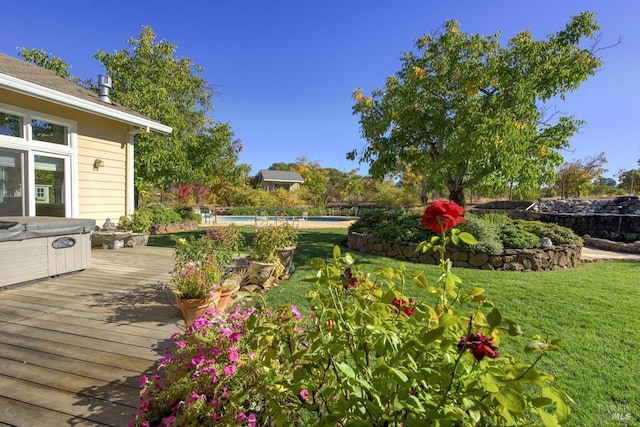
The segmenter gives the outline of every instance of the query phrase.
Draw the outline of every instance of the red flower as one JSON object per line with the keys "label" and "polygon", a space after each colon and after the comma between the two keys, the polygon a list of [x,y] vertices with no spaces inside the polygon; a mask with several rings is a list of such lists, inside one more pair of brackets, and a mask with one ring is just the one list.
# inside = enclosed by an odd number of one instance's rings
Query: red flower
{"label": "red flower", "polygon": [[409,317],[413,315],[415,308],[413,304],[413,300],[414,299],[410,298],[408,300],[395,298],[392,302],[392,305],[395,306],[398,311],[402,310],[403,311],[405,315]]}
{"label": "red flower", "polygon": [[441,199],[438,199],[427,206],[421,218],[421,223],[425,228],[434,232],[435,233],[442,233],[460,223],[464,221],[464,208],[451,201],[445,201]]}
{"label": "red flower", "polygon": [[480,333],[476,334],[470,334],[469,337],[463,336],[457,346],[459,353],[466,349],[470,349],[475,358],[479,361],[485,357],[494,358],[499,357],[498,350],[493,343],[493,342],[491,337],[487,337]]}
{"label": "red flower", "polygon": [[346,268],[348,269],[345,269],[344,276],[347,280],[346,279],[346,283],[344,283],[344,290],[348,289],[349,286],[353,288],[357,288],[357,278],[353,276],[352,272],[350,268]]}

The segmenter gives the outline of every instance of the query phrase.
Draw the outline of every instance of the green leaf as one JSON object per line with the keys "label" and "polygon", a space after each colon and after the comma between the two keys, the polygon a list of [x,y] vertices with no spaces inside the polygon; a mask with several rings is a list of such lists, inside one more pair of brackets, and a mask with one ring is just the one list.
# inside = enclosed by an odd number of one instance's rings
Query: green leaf
{"label": "green leaf", "polygon": [[336,244],[333,248],[333,256],[336,260],[340,258],[341,252],[340,247],[337,245]]}
{"label": "green leaf", "polygon": [[498,310],[494,308],[487,316],[487,320],[489,325],[491,328],[495,328],[500,324],[502,320],[502,316]]}
{"label": "green leaf", "polygon": [[510,336],[520,336],[524,334],[523,330],[522,329],[519,325],[514,322],[510,320],[504,320],[495,328],[506,331]]}
{"label": "green leaf", "polygon": [[424,408],[421,401],[415,396],[414,395],[410,395],[406,397],[406,402],[409,407],[411,407],[415,408],[421,412],[424,412]]}
{"label": "green leaf", "polygon": [[426,344],[434,341],[441,336],[444,332],[444,327],[439,327],[429,331],[421,337],[421,343]]}
{"label": "green leaf", "polygon": [[475,237],[471,234],[467,232],[461,232],[458,236],[464,243],[472,245],[473,244],[477,244],[478,242]]}
{"label": "green leaf", "polygon": [[558,420],[553,414],[549,414],[549,413],[543,410],[540,410],[536,411],[540,417],[545,427],[560,427],[561,425],[558,421]]}
{"label": "green leaf", "polygon": [[525,348],[525,353],[529,353],[539,351],[543,351],[547,349],[548,347],[548,343],[537,340],[534,340],[527,344]]}
{"label": "green leaf", "polygon": [[409,380],[409,378],[401,371],[396,368],[392,367],[389,367],[390,371],[402,382],[405,382]]}
{"label": "green leaf", "polygon": [[355,258],[354,257],[351,253],[346,253],[344,257],[344,261],[347,265],[351,265],[355,262]]}
{"label": "green leaf", "polygon": [[556,407],[556,411],[555,415],[559,423],[564,424],[569,420],[571,411],[570,407],[569,407],[559,394],[563,392],[558,391],[554,388],[547,387],[542,389],[542,396],[551,399],[555,403]]}
{"label": "green leaf", "polygon": [[537,398],[533,398],[531,402],[534,407],[542,408],[550,405],[553,404],[553,400],[549,398],[544,397],[541,397]]}
{"label": "green leaf", "polygon": [[337,362],[336,365],[339,370],[344,373],[347,377],[352,379],[356,377],[356,375],[354,371],[350,366],[343,362]]}
{"label": "green leaf", "polygon": [[501,379],[490,373],[485,373],[487,374],[480,376],[480,380],[485,390],[491,393],[495,393],[499,392],[499,385],[504,383]]}
{"label": "green leaf", "polygon": [[526,406],[526,403],[522,396],[516,391],[510,388],[506,388],[495,394],[495,397],[501,405],[510,411],[519,413],[523,412]]}

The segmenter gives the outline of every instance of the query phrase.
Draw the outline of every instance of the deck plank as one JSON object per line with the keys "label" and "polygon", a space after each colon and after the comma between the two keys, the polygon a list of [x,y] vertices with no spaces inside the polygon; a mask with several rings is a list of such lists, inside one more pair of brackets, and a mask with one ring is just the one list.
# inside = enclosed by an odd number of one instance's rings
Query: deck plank
{"label": "deck plank", "polygon": [[137,247],[117,250],[92,249],[92,266],[81,272],[7,288],[0,291],[0,426],[37,426],[64,425],[89,426],[103,425],[126,426],[138,403],[139,376],[154,372],[156,361],[161,358],[165,348],[171,345],[170,336],[185,327],[169,292],[161,289],[161,284],[167,282],[173,263],[173,251],[165,248]]}

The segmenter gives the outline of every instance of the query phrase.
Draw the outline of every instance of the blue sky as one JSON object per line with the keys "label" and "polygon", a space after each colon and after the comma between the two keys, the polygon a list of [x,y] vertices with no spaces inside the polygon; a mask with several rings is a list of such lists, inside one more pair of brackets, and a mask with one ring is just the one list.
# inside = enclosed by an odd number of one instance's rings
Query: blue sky
{"label": "blue sky", "polygon": [[369,167],[345,159],[346,152],[364,147],[365,141],[361,138],[357,117],[352,115],[352,92],[361,86],[366,94],[384,85],[386,77],[399,70],[401,53],[412,49],[415,39],[438,28],[448,19],[460,20],[462,31],[490,35],[500,30],[505,41],[524,29],[529,29],[537,39],[561,30],[570,17],[586,10],[593,10],[601,27],[601,46],[615,44],[620,36],[622,44],[600,52],[606,65],[557,108],[588,123],[571,141],[571,149],[563,154],[568,162],[605,152],[608,161],[606,176],[614,177],[618,170],[637,168],[640,157],[640,31],[640,2],[629,0],[546,0],[526,1],[502,0],[458,0],[454,2],[427,0],[217,0],[183,1],[113,0],[23,0],[18,7],[4,8],[0,21],[0,51],[17,57],[17,47],[43,49],[72,65],[71,71],[76,76],[95,79],[103,70],[100,63],[91,57],[99,50],[112,51],[129,48],[126,39],[139,36],[143,25],[149,25],[160,39],[165,39],[178,47],[177,56],[186,56],[205,69],[203,77],[217,88],[213,118],[217,121],[230,123],[244,147],[239,161],[251,165],[253,174],[275,162],[293,162],[300,157],[347,172],[358,167],[365,175]]}

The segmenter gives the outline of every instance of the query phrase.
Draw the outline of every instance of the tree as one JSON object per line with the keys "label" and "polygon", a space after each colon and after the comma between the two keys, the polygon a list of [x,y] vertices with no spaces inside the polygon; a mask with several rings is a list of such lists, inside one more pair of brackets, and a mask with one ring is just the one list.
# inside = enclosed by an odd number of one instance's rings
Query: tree
{"label": "tree", "polygon": [[235,140],[229,125],[216,123],[207,116],[214,109],[211,100],[214,92],[201,74],[205,70],[186,57],[176,57],[177,47],[165,40],[155,41],[156,35],[150,27],[144,25],[139,39],[129,38],[130,50],[125,49],[109,53],[101,49],[94,57],[102,63],[113,81],[112,99],[147,116],[172,127],[172,135],[142,134],[136,136],[135,184],[138,189],[158,188],[163,189],[174,183],[194,184],[200,189],[213,188],[218,190],[247,172],[247,167],[236,165],[237,154],[241,148],[239,141]]}
{"label": "tree", "polygon": [[43,50],[34,49],[30,49],[23,47],[19,49],[19,55],[26,61],[52,71],[61,77],[73,81],[78,81],[79,79],[73,76],[69,70],[70,65],[54,55]]}
{"label": "tree", "polygon": [[562,199],[566,198],[568,194],[573,194],[579,197],[587,192],[591,187],[594,181],[600,178],[603,173],[608,170],[603,167],[607,161],[604,153],[600,153],[597,157],[588,157],[584,159],[565,163],[558,169],[556,181],[556,187],[560,190]]}
{"label": "tree", "polygon": [[327,186],[329,179],[329,174],[327,170],[322,168],[317,162],[308,161],[304,156],[297,159],[297,164],[290,169],[300,173],[304,180],[300,190],[300,197],[308,201],[315,206],[319,206],[325,199],[325,194],[327,190]]}
{"label": "tree", "polygon": [[448,189],[450,199],[464,206],[464,190],[477,184],[491,176],[497,181],[518,183],[519,187],[538,187],[541,183],[552,182],[555,168],[563,162],[559,150],[568,146],[568,140],[582,124],[580,120],[553,111],[547,104],[552,99],[563,99],[567,93],[576,89],[601,66],[602,61],[594,55],[595,48],[581,49],[582,40],[593,36],[598,27],[591,13],[585,12],[571,19],[563,30],[543,41],[535,41],[529,31],[522,31],[502,47],[498,40],[499,34],[485,36],[462,33],[457,22],[448,20],[441,32],[419,38],[415,45],[418,53],[408,52],[403,56],[401,70],[387,79],[384,89],[376,89],[367,97],[360,88],[354,92],[355,104],[352,112],[359,116],[361,132],[367,143],[361,153],[355,150],[347,154],[347,158],[368,162],[373,177],[380,178],[396,171],[398,163],[416,173],[428,175],[434,186],[442,185]]}
{"label": "tree", "polygon": [[[127,42],[133,47],[131,51],[124,49],[111,54],[101,50],[94,55],[103,65],[113,81],[112,100],[158,121],[173,127],[172,135],[142,134],[136,135],[135,156],[135,185],[138,192],[157,189],[165,190],[172,184],[179,183],[194,192],[197,198],[203,199],[211,192],[222,192],[230,185],[237,185],[248,176],[249,166],[236,164],[243,145],[234,136],[229,124],[215,122],[207,116],[213,109],[211,102],[213,91],[204,78],[199,75],[204,70],[188,58],[174,56],[177,47],[166,40],[155,42],[156,35],[150,27],[143,26],[139,41],[131,37]],[[95,86],[90,80],[82,81],[69,72],[70,65],[58,58],[42,50],[21,48],[21,56],[28,61],[53,71],[62,77],[90,88]]]}
{"label": "tree", "polygon": [[634,194],[635,185],[640,183],[640,169],[632,169],[630,170],[623,170],[619,171],[618,175],[620,182],[620,187],[624,188],[628,188],[628,194]]}

